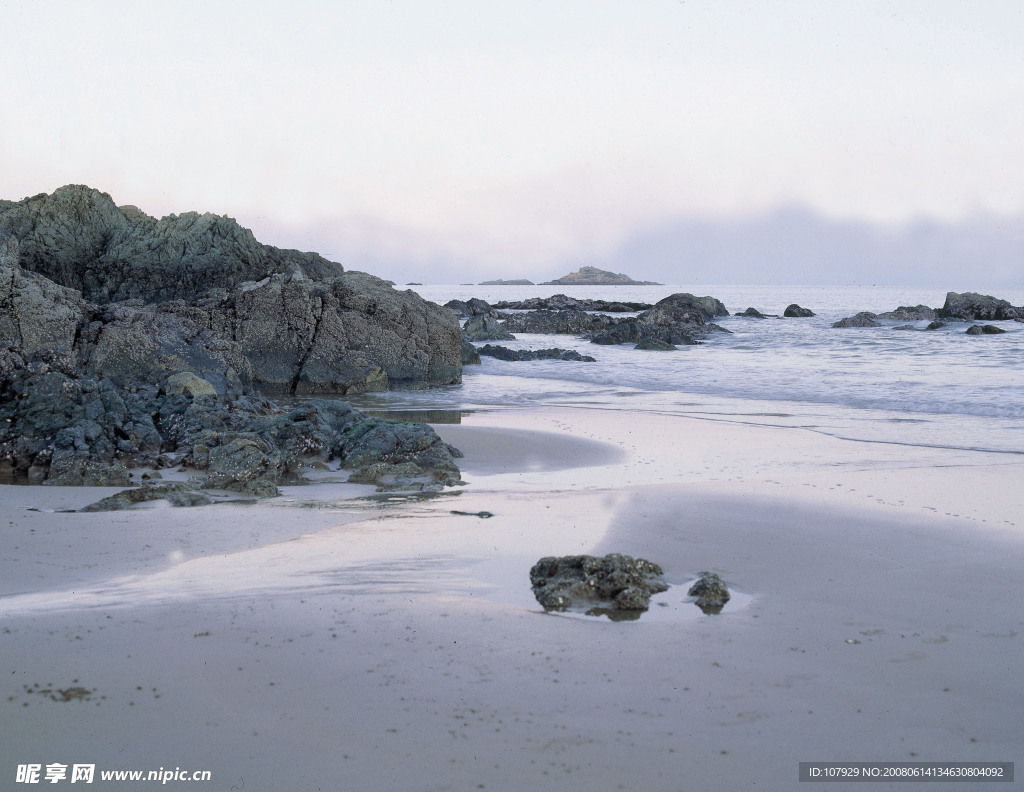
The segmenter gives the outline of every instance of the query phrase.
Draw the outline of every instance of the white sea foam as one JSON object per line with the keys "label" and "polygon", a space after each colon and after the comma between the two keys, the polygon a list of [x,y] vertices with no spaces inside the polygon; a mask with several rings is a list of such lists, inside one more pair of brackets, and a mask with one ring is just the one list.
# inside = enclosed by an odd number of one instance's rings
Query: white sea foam
{"label": "white sea foam", "polygon": [[[827,433],[858,439],[1024,453],[1024,323],[994,322],[1007,331],[1005,335],[972,337],[964,333],[970,323],[952,322],[944,330],[913,332],[894,328],[907,322],[888,321],[880,328],[833,329],[832,322],[865,309],[879,313],[905,305],[942,306],[944,291],[852,287],[697,287],[680,285],[655,287],[475,286],[417,286],[420,294],[436,302],[477,297],[493,302],[559,293],[608,300],[654,302],[669,294],[683,291],[720,298],[733,314],[752,306],[766,314],[780,314],[793,301],[817,313],[808,319],[758,319],[730,316],[715,321],[731,333],[716,333],[704,344],[671,352],[638,352],[630,346],[600,346],[575,336],[518,334],[516,341],[499,342],[513,348],[564,347],[598,358],[596,363],[553,361],[507,362],[485,357],[481,365],[466,367],[462,387],[368,398],[365,404],[386,408],[434,405],[462,409],[494,405],[579,404],[616,409],[640,409],[700,414],[710,418],[813,426]],[[1024,304],[1024,291],[994,295],[1017,305]]]}

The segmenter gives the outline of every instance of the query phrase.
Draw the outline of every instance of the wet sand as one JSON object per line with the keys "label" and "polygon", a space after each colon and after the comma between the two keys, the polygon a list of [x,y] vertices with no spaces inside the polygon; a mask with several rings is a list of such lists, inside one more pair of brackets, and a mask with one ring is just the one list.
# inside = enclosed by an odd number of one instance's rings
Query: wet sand
{"label": "wet sand", "polygon": [[[377,494],[349,484],[290,488],[277,500],[186,509],[152,508],[98,515],[27,510],[80,508],[113,490],[0,486],[3,567],[0,571],[0,774],[12,784],[18,763],[95,763],[98,769],[210,769],[210,789],[510,790],[531,789],[796,789],[799,761],[1014,761],[1024,738],[1019,670],[1024,664],[1024,624],[1018,588],[1024,565],[1022,462],[1011,455],[853,443],[798,430],[660,415],[579,410],[477,413],[437,431],[464,451],[465,486],[432,497]],[[543,614],[529,592],[528,569],[540,556],[580,552],[637,554],[662,564],[672,588],[637,622]],[[685,596],[686,583],[703,570],[717,571],[738,595],[719,616],[704,616]]]}

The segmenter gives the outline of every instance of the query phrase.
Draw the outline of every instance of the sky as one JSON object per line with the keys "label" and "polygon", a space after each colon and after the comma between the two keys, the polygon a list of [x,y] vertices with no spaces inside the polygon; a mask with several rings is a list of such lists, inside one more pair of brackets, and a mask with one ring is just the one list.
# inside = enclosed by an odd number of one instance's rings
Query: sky
{"label": "sky", "polygon": [[135,0],[0,0],[6,42],[0,49],[0,198],[16,200],[70,183],[87,184],[155,216],[194,210],[230,215],[268,244],[306,249],[399,282],[472,282],[494,278],[552,279],[587,264],[669,283],[890,283],[968,288],[1024,285],[1024,8],[1020,0],[629,0],[340,0],[139,2]]}

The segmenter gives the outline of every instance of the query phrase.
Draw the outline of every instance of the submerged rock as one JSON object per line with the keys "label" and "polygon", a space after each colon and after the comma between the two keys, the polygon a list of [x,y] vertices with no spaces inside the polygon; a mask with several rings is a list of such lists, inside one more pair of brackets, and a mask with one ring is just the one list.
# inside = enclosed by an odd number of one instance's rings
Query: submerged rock
{"label": "submerged rock", "polygon": [[783,316],[790,318],[806,318],[815,316],[815,313],[809,309],[804,308],[799,305],[794,303],[789,305],[785,310]]}
{"label": "submerged rock", "polygon": [[860,312],[853,316],[844,318],[832,324],[832,328],[851,328],[874,327],[880,327],[881,323],[877,321],[877,315],[873,313],[864,311],[866,312]]}
{"label": "submerged rock", "polygon": [[616,611],[644,611],[648,609],[651,595],[668,590],[669,586],[662,578],[663,572],[658,565],[644,559],[618,554],[612,554],[602,557],[583,555],[541,558],[530,571],[531,585],[538,602],[548,611],[564,611],[581,605],[603,607]]}
{"label": "submerged rock", "polygon": [[904,321],[934,320],[936,317],[936,311],[928,306],[921,305],[911,307],[905,306],[900,306],[893,311],[883,313],[878,315],[878,318],[891,320]]}
{"label": "submerged rock", "polygon": [[167,500],[173,507],[187,507],[212,504],[213,500],[207,493],[194,489],[191,485],[179,482],[172,482],[167,484],[153,485],[145,484],[139,488],[125,490],[84,507],[79,511],[88,512],[110,511],[127,509],[135,504],[157,500]]}
{"label": "submerged rock", "polygon": [[615,313],[644,311],[654,307],[648,303],[608,301],[598,299],[576,298],[563,294],[557,294],[549,297],[538,297],[515,301],[504,301],[494,304],[495,308],[503,309],[524,310],[544,309],[549,310],[571,310]]}
{"label": "submerged rock", "polygon": [[514,340],[515,336],[500,322],[492,317],[483,315],[473,317],[467,320],[462,329],[462,337],[464,341],[474,342],[492,340]]}
{"label": "submerged rock", "polygon": [[725,584],[717,574],[705,571],[700,573],[700,579],[688,590],[688,595],[696,598],[695,602],[705,614],[716,614],[720,612],[726,603],[730,600],[731,596]]}
{"label": "submerged rock", "polygon": [[964,332],[969,335],[998,334],[1002,334],[1007,331],[994,325],[973,325]]}
{"label": "submerged rock", "polygon": [[558,348],[551,348],[535,350],[513,350],[503,346],[487,344],[477,350],[479,355],[493,357],[507,361],[528,361],[544,359],[553,359],[566,361],[589,362],[596,362],[595,358],[581,354],[574,350]]}

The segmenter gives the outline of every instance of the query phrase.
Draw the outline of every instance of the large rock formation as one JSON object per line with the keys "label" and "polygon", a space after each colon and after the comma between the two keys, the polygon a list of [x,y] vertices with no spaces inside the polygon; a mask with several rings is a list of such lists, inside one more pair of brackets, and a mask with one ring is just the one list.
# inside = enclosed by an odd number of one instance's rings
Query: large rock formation
{"label": "large rock formation", "polygon": [[938,318],[965,320],[1009,320],[1024,318],[1024,307],[1014,307],[1008,301],[976,293],[962,293],[948,292],[944,305],[937,313]]}
{"label": "large rock formation", "polygon": [[[108,195],[86,187],[70,186],[18,202],[0,201],[0,232],[9,232],[3,260],[8,267],[22,266],[5,291],[17,290],[18,317],[5,322],[0,332],[10,337],[16,326],[26,325],[17,347],[30,350],[75,346],[90,373],[108,372],[117,380],[140,377],[153,382],[170,372],[190,370],[222,380],[288,393],[349,393],[460,382],[462,343],[456,317],[410,291],[397,292],[387,282],[362,273],[347,271],[315,254],[278,249],[258,243],[251,233],[226,216],[189,213],[156,220],[131,207],[117,207]],[[47,312],[61,312],[52,328],[33,325],[40,299],[48,302]]]}
{"label": "large rock formation", "polygon": [[107,195],[82,187],[69,187],[19,202],[0,201],[0,472],[27,476],[30,481],[63,484],[127,485],[129,466],[179,464],[194,472],[193,486],[232,489],[261,496],[275,493],[277,484],[293,478],[303,465],[335,462],[351,471],[351,480],[399,488],[436,487],[459,482],[454,452],[427,427],[370,420],[342,402],[318,402],[314,407],[282,414],[253,387],[292,394],[343,393],[459,382],[463,347],[454,314],[372,276],[343,269],[315,255],[264,247],[227,217],[187,215],[157,221],[130,207],[117,208]]}

